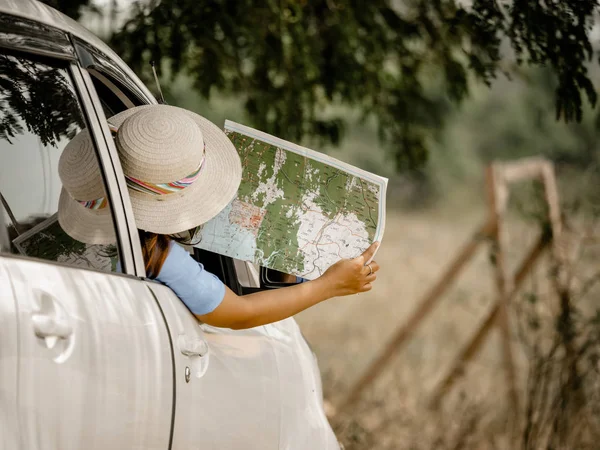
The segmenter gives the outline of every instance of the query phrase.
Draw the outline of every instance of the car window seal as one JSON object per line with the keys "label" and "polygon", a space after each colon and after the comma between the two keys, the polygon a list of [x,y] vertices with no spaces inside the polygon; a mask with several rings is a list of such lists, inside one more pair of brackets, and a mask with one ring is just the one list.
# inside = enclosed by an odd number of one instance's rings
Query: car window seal
{"label": "car window seal", "polygon": [[7,227],[6,226],[6,221],[4,217],[5,211],[4,213],[4,208],[0,204],[0,253],[6,252],[10,252],[10,244]]}
{"label": "car window seal", "polygon": [[93,47],[88,43],[77,38],[73,37],[73,43],[77,56],[83,68],[87,70],[93,69],[108,79],[120,89],[126,91],[127,97],[137,106],[150,103],[155,99],[149,99],[134,85],[127,79],[127,77],[111,59],[110,57],[98,49]]}
{"label": "car window seal", "polygon": [[110,172],[114,172],[114,168],[112,160],[109,155],[108,167],[102,150],[106,144],[97,112],[89,93],[88,88],[81,75],[80,67],[74,63],[69,66],[69,73],[72,79],[76,94],[80,103],[83,116],[91,138],[97,158],[99,167],[104,183],[106,192],[110,201],[112,222],[114,226],[119,257],[124,273],[128,272],[131,266],[135,267],[130,243],[129,234],[126,230],[122,234],[117,217],[121,213],[125,222],[126,220],[122,206],[122,201],[120,192],[116,192],[112,189],[107,176]]}
{"label": "car window seal", "polygon": [[[145,273],[140,243],[131,208],[126,185],[120,167],[116,151],[109,129],[105,126],[106,120],[99,99],[96,95],[95,89],[89,72],[78,65],[73,64],[72,71],[78,73],[74,78],[78,92],[83,91],[79,94],[83,103],[86,107],[86,119],[91,124],[90,130],[95,142],[97,152],[101,152],[100,145],[102,145],[103,156],[100,160],[100,165],[103,170],[103,175],[107,184],[107,190],[113,206],[113,220],[118,238],[119,249],[121,253],[122,269],[126,272],[139,278],[145,277]],[[104,169],[111,172],[112,184],[107,178]]]}

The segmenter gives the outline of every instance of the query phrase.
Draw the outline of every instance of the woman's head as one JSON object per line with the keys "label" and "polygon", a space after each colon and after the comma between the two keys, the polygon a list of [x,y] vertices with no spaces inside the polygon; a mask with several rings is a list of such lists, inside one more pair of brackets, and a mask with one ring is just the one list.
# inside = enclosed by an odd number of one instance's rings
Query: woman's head
{"label": "woman's head", "polygon": [[[205,223],[221,211],[235,196],[241,177],[241,164],[236,149],[223,131],[206,119],[194,113],[176,107],[164,105],[147,105],[129,109],[110,118],[111,129],[115,130],[115,141],[128,188],[137,228],[156,234],[175,235]],[[115,241],[110,215],[101,225],[97,219],[98,210],[87,208],[97,213],[87,214],[85,218],[72,221],[73,226],[64,230],[77,239],[87,243],[84,231],[92,230],[96,242],[103,239]],[[86,149],[93,149],[90,138],[85,130],[74,138],[67,153],[77,155]],[[83,201],[94,201],[103,196],[91,198],[89,194],[80,199],[69,183],[64,182],[65,195],[83,207]],[[77,172],[65,163],[61,175],[67,179],[76,178]],[[96,164],[96,178],[102,188],[102,179]],[[69,212],[64,208],[63,217],[67,217]]]}

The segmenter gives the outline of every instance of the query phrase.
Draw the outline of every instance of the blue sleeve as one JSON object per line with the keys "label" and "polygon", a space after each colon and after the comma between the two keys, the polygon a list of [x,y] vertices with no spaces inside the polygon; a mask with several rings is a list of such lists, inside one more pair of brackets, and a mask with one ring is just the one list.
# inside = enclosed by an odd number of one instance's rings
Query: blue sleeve
{"label": "blue sleeve", "polygon": [[206,271],[202,264],[195,261],[187,251],[176,243],[172,243],[169,253],[156,280],[168,286],[195,315],[202,315],[212,312],[223,300],[225,293],[225,286],[216,276]]}

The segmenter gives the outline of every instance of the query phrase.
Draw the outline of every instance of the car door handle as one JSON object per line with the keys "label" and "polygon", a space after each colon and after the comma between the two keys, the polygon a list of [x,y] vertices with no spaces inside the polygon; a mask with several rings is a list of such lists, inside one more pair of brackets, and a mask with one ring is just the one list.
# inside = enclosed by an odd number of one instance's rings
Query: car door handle
{"label": "car door handle", "polygon": [[208,343],[203,339],[199,337],[192,337],[185,335],[179,335],[178,342],[179,348],[182,354],[189,357],[202,357],[206,355],[209,350]]}
{"label": "car door handle", "polygon": [[50,293],[40,289],[34,289],[34,301],[35,307],[31,314],[31,318],[33,329],[37,337],[44,339],[49,343],[56,339],[67,339],[73,335],[74,331],[69,319],[69,317],[61,303]]}
{"label": "car door handle", "polygon": [[31,317],[33,328],[36,335],[40,338],[54,337],[62,339],[68,339],[73,333],[73,329],[67,319],[62,319],[46,313],[34,313]]}

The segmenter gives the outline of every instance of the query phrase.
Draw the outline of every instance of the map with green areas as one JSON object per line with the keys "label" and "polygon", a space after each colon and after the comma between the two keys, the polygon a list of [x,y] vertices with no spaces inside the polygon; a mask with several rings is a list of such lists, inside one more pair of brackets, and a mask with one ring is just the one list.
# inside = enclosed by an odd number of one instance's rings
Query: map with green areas
{"label": "map with green areas", "polygon": [[387,179],[362,170],[325,155],[230,121],[225,122],[225,131],[238,151],[243,167],[242,179],[236,198],[216,217],[204,225],[198,247],[207,250],[308,279],[317,278],[330,266],[342,258],[353,258],[359,255],[374,241],[381,241],[385,224],[385,200]]}

